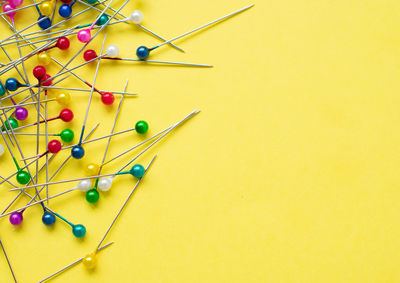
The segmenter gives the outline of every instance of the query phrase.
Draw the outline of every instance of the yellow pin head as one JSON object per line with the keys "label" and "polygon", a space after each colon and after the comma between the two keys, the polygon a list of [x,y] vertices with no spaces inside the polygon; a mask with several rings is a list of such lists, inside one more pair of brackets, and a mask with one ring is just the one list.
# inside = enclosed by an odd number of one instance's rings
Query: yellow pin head
{"label": "yellow pin head", "polygon": [[99,165],[98,165],[94,163],[89,163],[86,168],[86,173],[90,176],[94,176],[98,174],[100,168]]}
{"label": "yellow pin head", "polygon": [[56,98],[56,101],[60,104],[64,106],[69,104],[69,103],[71,99],[70,94],[68,93],[62,92],[64,93],[59,93]]}
{"label": "yellow pin head", "polygon": [[46,65],[50,64],[51,60],[49,55],[45,52],[41,52],[37,55],[39,63],[39,64],[44,65]]}
{"label": "yellow pin head", "polygon": [[48,1],[41,3],[39,6],[39,8],[41,12],[44,16],[50,16],[52,13],[54,8],[53,4],[49,1]]}
{"label": "yellow pin head", "polygon": [[94,269],[96,266],[96,251],[85,256],[82,260],[82,262],[86,268],[90,269]]}

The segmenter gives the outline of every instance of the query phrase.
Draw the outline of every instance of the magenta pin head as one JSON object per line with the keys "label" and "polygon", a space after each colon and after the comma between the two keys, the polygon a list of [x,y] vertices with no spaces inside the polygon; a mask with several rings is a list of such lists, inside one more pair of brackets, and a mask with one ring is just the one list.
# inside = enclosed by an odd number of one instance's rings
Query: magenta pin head
{"label": "magenta pin head", "polygon": [[8,1],[12,6],[17,7],[21,6],[23,2],[23,0],[8,0]]}
{"label": "magenta pin head", "polygon": [[26,108],[22,107],[18,107],[17,109],[16,107],[16,110],[14,114],[16,119],[21,121],[26,119],[28,116],[28,110]]}
{"label": "magenta pin head", "polygon": [[7,12],[14,10],[15,8],[12,4],[8,3],[3,6],[3,12],[6,13],[8,14],[6,15],[13,21],[14,19],[14,15],[15,17],[16,12],[12,12],[8,13]]}
{"label": "magenta pin head", "polygon": [[83,29],[78,32],[77,37],[80,42],[85,43],[89,42],[91,38],[91,34],[90,29]]}
{"label": "magenta pin head", "polygon": [[12,225],[17,226],[21,224],[23,220],[23,216],[22,213],[18,212],[15,212],[10,215],[9,220]]}

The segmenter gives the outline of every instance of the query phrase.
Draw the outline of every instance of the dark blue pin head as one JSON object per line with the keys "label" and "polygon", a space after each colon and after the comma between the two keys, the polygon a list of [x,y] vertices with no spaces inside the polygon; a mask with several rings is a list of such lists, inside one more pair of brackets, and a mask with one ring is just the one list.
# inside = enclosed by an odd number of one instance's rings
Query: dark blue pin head
{"label": "dark blue pin head", "polygon": [[55,217],[52,213],[46,211],[46,213],[45,211],[42,217],[42,222],[47,226],[52,226],[55,222],[56,218]]}
{"label": "dark blue pin head", "polygon": [[150,49],[144,46],[141,46],[137,48],[136,53],[137,57],[142,60],[146,60],[149,56],[150,52]]}
{"label": "dark blue pin head", "polygon": [[10,78],[6,80],[5,84],[5,88],[9,91],[16,91],[19,87],[24,86],[14,78]]}
{"label": "dark blue pin head", "polygon": [[71,156],[76,159],[80,159],[84,156],[85,152],[82,146],[78,145],[77,145],[73,147],[72,146],[71,152]]}
{"label": "dark blue pin head", "polygon": [[49,28],[51,25],[51,21],[49,17],[42,15],[40,17],[39,15],[38,22],[39,20],[38,24],[40,28],[44,30]]}

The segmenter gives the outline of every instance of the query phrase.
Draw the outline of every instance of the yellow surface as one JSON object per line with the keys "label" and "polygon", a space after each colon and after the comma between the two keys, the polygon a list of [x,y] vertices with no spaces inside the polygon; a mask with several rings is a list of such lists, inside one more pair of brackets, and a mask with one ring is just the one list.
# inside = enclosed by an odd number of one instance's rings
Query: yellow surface
{"label": "yellow surface", "polygon": [[[81,264],[56,277],[55,282],[331,282],[400,282],[399,175],[400,69],[399,2],[394,0],[278,1],[255,1],[254,8],[212,28],[175,42],[187,52],[183,54],[166,46],[152,53],[152,59],[213,64],[213,69],[155,66],[107,61],[101,63],[97,86],[101,89],[122,90],[126,79],[130,79],[128,91],[140,93],[139,97],[126,99],[117,127],[117,131],[131,127],[140,119],[148,120],[153,134],[198,108],[203,111],[138,160],[146,165],[155,153],[159,156],[105,242],[114,241],[114,245],[99,253],[97,270],[88,272]],[[84,240],[75,239],[67,225],[60,221],[50,230],[41,223],[41,207],[27,209],[22,228],[14,229],[4,217],[0,222],[0,233],[20,282],[34,282],[93,251],[133,185],[132,177],[124,176],[116,180],[110,192],[102,195],[97,205],[89,205],[81,193],[76,192],[49,202],[51,207],[74,223],[84,223],[88,231]],[[172,37],[249,4],[241,0],[197,1],[141,1],[130,2],[123,11],[127,14],[134,9],[141,9],[145,16],[144,25],[167,38]],[[160,42],[135,27],[121,24],[107,29],[107,44],[118,43],[121,56],[132,58],[138,45],[152,46]],[[84,167],[91,162],[100,162],[106,142],[100,142],[86,147],[88,154],[82,161],[74,160],[57,176],[57,180],[85,176]],[[117,104],[110,110],[101,104],[99,96],[95,94],[89,116],[88,130],[99,120],[101,124],[94,137],[109,134]],[[71,106],[77,116],[72,125],[78,136],[88,98],[88,94],[71,92],[74,99]],[[109,157],[143,140],[134,133],[112,139]],[[73,39],[67,55],[57,49],[50,52],[64,62],[82,45]],[[2,185],[0,193],[0,207],[4,207],[16,195],[7,191],[11,186]],[[0,254],[0,282],[11,282],[11,277],[4,259]],[[20,138],[26,156],[34,154],[34,138]],[[8,156],[1,158],[1,175],[8,176],[14,169]],[[16,16],[17,29],[27,25],[34,9]],[[95,68],[93,64],[77,72],[92,82]],[[104,173],[113,172],[134,154],[104,168]],[[74,187],[74,183],[50,188],[50,195]],[[65,125],[60,122],[51,122],[49,132],[58,132]],[[49,117],[57,114],[62,107],[51,101]],[[63,151],[50,168],[51,173],[68,153]],[[85,87],[73,78],[61,85]],[[89,46],[100,52],[102,36]],[[58,67],[53,64],[48,68],[51,74],[57,73]],[[1,34],[11,34],[3,22]],[[32,58],[27,65],[32,68],[37,60]],[[93,14],[80,23],[87,23],[94,18]],[[28,198],[21,198],[18,207],[26,203]],[[80,56],[71,66],[83,62]],[[77,3],[74,12],[84,7]]]}

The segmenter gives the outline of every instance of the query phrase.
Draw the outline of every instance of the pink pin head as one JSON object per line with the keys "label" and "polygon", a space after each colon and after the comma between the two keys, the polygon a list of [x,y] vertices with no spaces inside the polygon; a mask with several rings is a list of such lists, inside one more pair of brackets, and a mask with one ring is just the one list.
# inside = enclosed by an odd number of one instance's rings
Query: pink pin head
{"label": "pink pin head", "polygon": [[90,29],[83,29],[78,32],[77,37],[80,42],[85,43],[89,42],[91,38],[91,34]]}
{"label": "pink pin head", "polygon": [[23,0],[8,0],[8,1],[12,6],[17,7],[21,6],[23,2]]}
{"label": "pink pin head", "polygon": [[14,21],[14,17],[16,13],[17,12],[12,12],[8,13],[6,13],[15,9],[15,7],[11,4],[8,3],[3,6],[3,12],[8,14],[6,15],[13,21]]}

